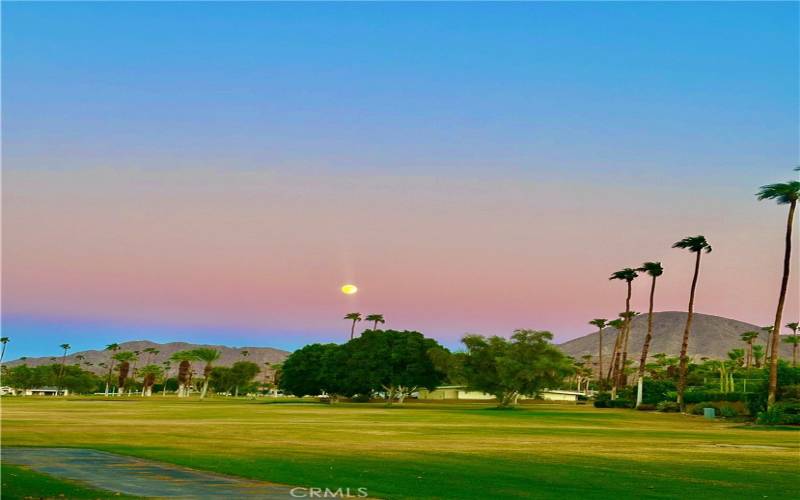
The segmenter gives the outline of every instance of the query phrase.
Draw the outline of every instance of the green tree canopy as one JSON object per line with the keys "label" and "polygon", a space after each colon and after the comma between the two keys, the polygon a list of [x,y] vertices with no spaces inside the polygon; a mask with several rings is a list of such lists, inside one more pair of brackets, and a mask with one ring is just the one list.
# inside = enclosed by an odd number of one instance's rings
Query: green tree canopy
{"label": "green tree canopy", "polygon": [[550,343],[552,336],[551,332],[530,330],[515,330],[510,340],[499,336],[486,337],[479,335],[467,335],[461,340],[468,349],[464,356],[464,373],[470,387],[494,395],[502,406],[514,405],[520,396],[534,396],[545,388],[557,386],[563,378],[571,373],[572,367],[570,361],[563,353]]}

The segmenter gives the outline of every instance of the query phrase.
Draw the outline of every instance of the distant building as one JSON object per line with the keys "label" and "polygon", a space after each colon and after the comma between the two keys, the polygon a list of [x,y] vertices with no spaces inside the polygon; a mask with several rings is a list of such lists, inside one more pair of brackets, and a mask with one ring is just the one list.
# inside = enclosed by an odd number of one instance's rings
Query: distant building
{"label": "distant building", "polygon": [[[466,386],[440,386],[432,391],[424,390],[426,389],[419,390],[419,400],[452,400],[479,401],[494,400],[495,396],[479,391],[471,390]],[[583,392],[560,390],[545,390],[540,392],[538,399],[553,401],[571,402],[576,403],[587,396]],[[520,399],[531,399],[522,396]]]}
{"label": "distant building", "polygon": [[55,387],[43,387],[41,388],[36,388],[26,389],[23,391],[23,395],[28,396],[55,396],[60,395],[67,396],[70,392],[66,389],[59,389]]}

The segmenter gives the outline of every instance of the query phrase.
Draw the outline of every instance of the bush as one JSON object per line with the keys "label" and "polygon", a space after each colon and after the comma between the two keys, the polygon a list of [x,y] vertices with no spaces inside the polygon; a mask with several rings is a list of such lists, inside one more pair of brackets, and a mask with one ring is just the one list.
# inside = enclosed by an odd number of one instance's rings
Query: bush
{"label": "bush", "polygon": [[722,401],[733,402],[745,401],[747,397],[747,393],[737,392],[732,392],[724,393],[716,391],[687,391],[684,395],[684,401],[688,404],[706,402]]}
{"label": "bush", "polygon": [[764,425],[778,425],[783,423],[783,417],[784,415],[783,410],[779,405],[774,405],[773,407],[766,410],[758,413],[757,423]]}
{"label": "bush", "polygon": [[351,402],[360,403],[367,403],[371,400],[371,395],[369,394],[358,394],[349,399]]}
{"label": "bush", "polygon": [[783,387],[779,387],[779,400],[800,400],[800,384],[796,384],[794,385],[788,385]]}
{"label": "bush", "polygon": [[657,406],[654,404],[642,403],[642,404],[635,408],[639,411],[653,411],[657,409]]}
{"label": "bush", "polygon": [[656,406],[657,411],[664,412],[679,412],[680,408],[677,402],[673,401],[660,401]]}
{"label": "bush", "polygon": [[642,403],[654,405],[662,401],[670,399],[669,393],[675,391],[676,387],[674,382],[670,380],[656,380],[645,378],[643,381],[643,388]]}
{"label": "bush", "polygon": [[611,399],[609,392],[600,392],[595,396],[594,407],[599,408],[609,408],[609,403]]}
{"label": "bush", "polygon": [[635,403],[633,400],[619,398],[615,400],[611,400],[607,403],[609,408],[633,408]]}
{"label": "bush", "polygon": [[731,403],[725,402],[702,402],[692,406],[690,413],[696,415],[704,415],[704,408],[714,408],[716,411],[716,415],[728,418],[739,417],[742,413],[742,411]]}

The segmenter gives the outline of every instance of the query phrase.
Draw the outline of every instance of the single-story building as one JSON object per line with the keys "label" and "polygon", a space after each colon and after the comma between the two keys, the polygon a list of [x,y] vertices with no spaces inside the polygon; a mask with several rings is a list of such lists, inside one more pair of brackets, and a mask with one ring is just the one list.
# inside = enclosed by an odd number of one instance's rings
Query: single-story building
{"label": "single-story building", "polygon": [[[432,391],[424,389],[419,390],[419,400],[454,400],[477,401],[494,400],[495,396],[479,391],[471,390],[466,386],[440,386]],[[576,403],[582,398],[588,396],[582,392],[562,390],[543,390],[539,395],[539,399],[550,401],[569,402]],[[522,397],[519,399],[532,399],[530,398]]]}
{"label": "single-story building", "polygon": [[26,396],[55,396],[60,395],[67,396],[70,392],[66,389],[59,389],[55,387],[44,387],[38,388],[25,389],[23,393]]}

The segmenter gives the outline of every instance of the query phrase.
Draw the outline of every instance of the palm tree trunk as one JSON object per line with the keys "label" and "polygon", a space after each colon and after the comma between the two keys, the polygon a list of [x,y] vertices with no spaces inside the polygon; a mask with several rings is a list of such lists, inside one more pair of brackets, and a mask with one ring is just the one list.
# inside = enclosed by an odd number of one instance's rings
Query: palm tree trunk
{"label": "palm tree trunk", "polygon": [[785,242],[785,253],[784,258],[783,273],[779,298],[771,340],[771,351],[768,402],[768,408],[775,404],[777,388],[777,367],[779,355],[779,341],[782,315],[788,284],[790,270],[791,256],[791,244],[793,224],[793,219],[796,206],[796,200],[791,201],[788,215]]}
{"label": "palm tree trunk", "polygon": [[618,330],[615,338],[614,346],[612,352],[612,357],[609,366],[608,372],[606,378],[607,382],[611,382],[613,376],[616,376],[615,368],[616,364],[620,338],[622,331]]}
{"label": "palm tree trunk", "polygon": [[351,333],[350,340],[353,340],[354,336],[354,330],[356,325],[356,321],[354,319],[351,328]]}
{"label": "palm tree trunk", "polygon": [[614,384],[623,386],[627,385],[627,377],[625,373],[626,364],[628,353],[628,342],[630,331],[630,327],[631,319],[629,315],[630,311],[630,301],[632,293],[632,282],[627,280],[626,310],[625,308],[626,315],[624,325],[624,330],[622,348],[622,354],[621,367],[618,372],[619,380]]}
{"label": "palm tree trunk", "polygon": [[648,318],[647,333],[644,342],[638,373],[638,378],[642,378],[644,375],[646,361],[652,336],[653,319],[654,295],[657,276],[653,276],[650,293],[649,302]]}
{"label": "palm tree trunk", "polygon": [[602,326],[599,330],[599,353],[598,382],[602,381],[603,375],[603,330]]}
{"label": "palm tree trunk", "polygon": [[688,341],[691,329],[691,325],[693,317],[693,309],[697,282],[699,274],[701,251],[697,251],[696,262],[690,291],[690,295],[688,307],[687,318],[683,335],[679,363],[679,369],[678,398],[678,402],[681,412],[685,412],[684,391],[685,393],[688,365],[688,358],[687,354],[688,348]]}

